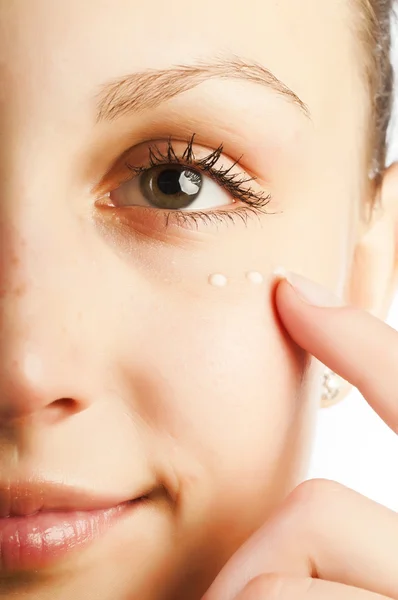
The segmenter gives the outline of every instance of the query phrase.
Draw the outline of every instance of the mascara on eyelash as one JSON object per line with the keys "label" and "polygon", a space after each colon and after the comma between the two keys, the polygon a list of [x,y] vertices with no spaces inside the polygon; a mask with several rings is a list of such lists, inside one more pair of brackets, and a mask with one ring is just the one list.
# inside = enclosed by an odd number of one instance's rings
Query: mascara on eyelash
{"label": "mascara on eyelash", "polygon": [[[162,220],[164,229],[174,225],[199,231],[200,223],[205,226],[214,225],[225,225],[235,224],[238,220],[246,227],[249,221],[254,218],[260,223],[260,216],[277,214],[281,211],[270,211],[266,208],[272,200],[271,194],[266,195],[265,191],[256,193],[251,189],[243,186],[257,177],[246,177],[238,173],[230,173],[231,169],[238,164],[242,157],[227,169],[214,167],[223,153],[223,144],[198,161],[193,153],[193,142],[195,134],[193,134],[183,153],[179,156],[174,150],[171,135],[168,139],[167,152],[162,152],[156,143],[149,144],[149,166],[135,166],[124,160],[124,165],[131,173],[130,177],[125,177],[117,184],[120,186],[147,172],[153,167],[166,166],[170,164],[176,164],[187,167],[191,170],[204,173],[230,194],[232,200],[236,207],[229,210],[191,210],[169,209],[156,209],[157,217]],[[110,202],[109,204],[102,204],[103,208],[115,209],[119,208]],[[130,217],[128,212],[124,214],[125,223],[129,223]],[[141,210],[154,211],[151,207],[141,207]],[[133,210],[134,206],[126,207],[127,212]],[[128,156],[131,151],[126,151],[123,155]],[[111,191],[106,196],[111,197]]]}
{"label": "mascara on eyelash", "polygon": [[194,154],[193,147],[194,139],[196,134],[194,133],[188,142],[186,148],[180,158],[176,153],[172,143],[172,138],[170,135],[167,142],[167,150],[164,154],[157,145],[153,144],[149,146],[149,167],[131,165],[128,161],[124,164],[136,177],[152,168],[162,165],[177,164],[194,168],[209,174],[216,182],[230,193],[233,200],[242,202],[260,213],[266,214],[265,207],[269,204],[272,199],[270,194],[267,195],[263,190],[257,193],[250,188],[243,187],[251,181],[255,181],[256,177],[246,177],[236,173],[231,173],[231,171],[242,159],[243,155],[229,167],[225,169],[214,167],[221,157],[223,150],[223,144],[220,144],[218,148],[202,159],[196,159]]}

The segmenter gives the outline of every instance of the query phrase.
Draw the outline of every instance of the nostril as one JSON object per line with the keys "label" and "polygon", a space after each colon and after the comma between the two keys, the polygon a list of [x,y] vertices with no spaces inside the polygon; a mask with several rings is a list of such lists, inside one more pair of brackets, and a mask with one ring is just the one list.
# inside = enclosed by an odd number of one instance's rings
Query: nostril
{"label": "nostril", "polygon": [[55,400],[47,405],[46,410],[47,414],[52,423],[78,413],[82,411],[85,407],[83,402],[73,398],[66,397]]}

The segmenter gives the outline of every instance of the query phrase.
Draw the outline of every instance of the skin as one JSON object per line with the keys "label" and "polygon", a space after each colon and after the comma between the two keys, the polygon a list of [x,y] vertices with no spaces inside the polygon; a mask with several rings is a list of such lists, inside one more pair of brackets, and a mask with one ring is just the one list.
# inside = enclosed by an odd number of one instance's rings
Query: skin
{"label": "skin", "polygon": [[[316,413],[320,403],[322,366],[292,340],[277,316],[274,302],[275,268],[281,265],[326,285],[354,305],[384,317],[397,284],[396,215],[397,170],[393,167],[386,172],[380,194],[384,207],[364,219],[374,191],[367,178],[369,101],[361,67],[361,52],[348,2],[250,0],[244,8],[204,0],[187,8],[183,1],[138,3],[127,0],[98,1],[0,0],[1,263],[0,330],[0,481],[37,476],[129,499],[149,488],[161,490],[138,519],[132,516],[89,548],[49,570],[13,579],[0,577],[0,590],[6,598],[67,600],[200,599],[228,559],[305,477]],[[268,213],[247,221],[199,223],[186,227],[165,223],[152,212],[134,208],[107,210],[96,203],[127,177],[120,156],[131,147],[130,162],[141,164],[148,158],[148,143],[177,139],[181,149],[194,132],[197,156],[204,156],[223,143],[225,153],[219,163],[227,166],[243,157],[236,173],[257,175],[256,188],[272,195]],[[154,108],[96,124],[95,94],[107,81],[140,71],[233,55],[260,62],[295,92],[310,110],[310,118],[295,103],[256,83],[216,77]],[[230,196],[212,181],[207,210],[235,209]],[[230,284],[220,290],[207,284],[210,273],[225,273]],[[261,271],[266,282],[257,288],[245,280],[246,271]]]}
{"label": "skin", "polygon": [[[276,512],[233,557],[222,571],[203,600],[384,600],[398,598],[398,514],[332,481],[312,480],[299,485],[278,508]],[[279,315],[293,339],[301,346],[357,386],[372,407],[392,430],[398,434],[398,409],[396,399],[396,377],[395,373],[398,338],[397,332],[367,312],[326,300],[325,291],[292,273],[277,286],[276,299]],[[384,348],[388,351],[381,357],[380,348]]]}

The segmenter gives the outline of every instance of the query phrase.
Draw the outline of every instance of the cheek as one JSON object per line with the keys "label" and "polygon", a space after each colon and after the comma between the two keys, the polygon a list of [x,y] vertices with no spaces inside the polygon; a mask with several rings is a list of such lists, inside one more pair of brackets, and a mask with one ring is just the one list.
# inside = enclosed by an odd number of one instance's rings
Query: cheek
{"label": "cheek", "polygon": [[307,360],[304,353],[287,340],[277,321],[272,304],[270,281],[262,285],[255,285],[248,282],[230,283],[224,288],[215,290],[206,285],[200,298],[190,297],[174,288],[162,297],[161,308],[139,318],[145,325],[145,335],[124,331],[125,351],[131,356],[130,365],[146,383],[134,403],[154,436],[150,445],[163,455],[169,453],[169,440],[173,439],[173,454],[174,468],[192,489],[208,485],[213,491],[222,481],[223,490],[235,494],[251,493],[273,477],[276,467],[289,446],[292,456],[304,437],[303,426],[312,411],[301,387],[302,376]]}

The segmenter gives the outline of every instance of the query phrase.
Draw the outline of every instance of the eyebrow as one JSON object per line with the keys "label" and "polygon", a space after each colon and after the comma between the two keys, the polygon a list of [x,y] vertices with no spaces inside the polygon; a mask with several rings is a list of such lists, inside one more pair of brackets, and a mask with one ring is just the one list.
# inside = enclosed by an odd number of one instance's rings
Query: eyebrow
{"label": "eyebrow", "polygon": [[310,112],[308,106],[286,85],[269,70],[257,62],[233,56],[230,58],[187,65],[182,64],[165,69],[149,69],[119,78],[102,85],[96,97],[96,103],[97,113],[96,122],[113,121],[130,113],[136,113],[148,109],[152,109],[186,91],[193,89],[202,83],[212,79],[235,79],[251,82],[267,87],[300,108],[306,117],[310,119]]}

